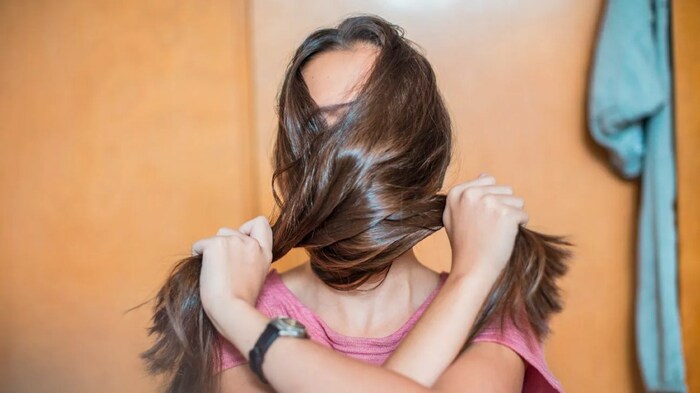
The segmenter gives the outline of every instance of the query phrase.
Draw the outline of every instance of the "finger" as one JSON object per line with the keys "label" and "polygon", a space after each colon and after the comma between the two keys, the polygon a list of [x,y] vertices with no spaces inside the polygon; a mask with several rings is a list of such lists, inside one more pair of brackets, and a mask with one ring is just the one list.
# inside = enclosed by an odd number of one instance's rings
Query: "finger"
{"label": "finger", "polygon": [[469,187],[472,186],[476,186],[491,185],[496,183],[495,177],[485,174],[482,176],[481,174],[478,178],[462,183],[461,185]]}
{"label": "finger", "polygon": [[194,256],[199,255],[203,255],[205,249],[211,242],[213,238],[207,238],[199,240],[192,245],[192,255]]}
{"label": "finger", "polygon": [[524,199],[520,197],[509,195],[494,195],[497,201],[511,207],[518,209],[522,209],[524,206]]}
{"label": "finger", "polygon": [[529,216],[526,212],[521,210],[518,219],[518,223],[522,226],[526,226],[529,220]]}
{"label": "finger", "polygon": [[494,185],[496,182],[493,176],[488,175],[486,176],[480,177],[476,179],[458,184],[453,187],[451,191],[454,192],[460,192],[467,188],[475,186],[483,186]]}
{"label": "finger", "polygon": [[247,221],[240,226],[238,230],[239,231],[243,234],[250,237],[250,233],[252,228],[253,227],[255,218],[251,219],[252,220]]}
{"label": "finger", "polygon": [[485,194],[511,195],[513,194],[513,190],[510,186],[496,185],[491,185],[489,186],[482,186],[481,188]]}
{"label": "finger", "polygon": [[509,213],[509,216],[513,218],[517,223],[517,224],[521,226],[525,226],[529,220],[529,215],[524,211],[520,209],[509,206],[506,206],[505,209],[507,209]]}
{"label": "finger", "polygon": [[219,236],[230,236],[240,232],[234,229],[227,227],[223,227],[218,230],[216,235]]}
{"label": "finger", "polygon": [[248,235],[251,237],[255,238],[264,249],[271,250],[273,238],[272,231],[268,219],[264,216],[260,215],[245,223],[240,227],[240,231],[244,234]]}
{"label": "finger", "polygon": [[508,208],[512,214],[514,218],[519,225],[525,226],[529,220],[529,216],[528,213],[523,210],[516,208],[514,208],[509,206]]}

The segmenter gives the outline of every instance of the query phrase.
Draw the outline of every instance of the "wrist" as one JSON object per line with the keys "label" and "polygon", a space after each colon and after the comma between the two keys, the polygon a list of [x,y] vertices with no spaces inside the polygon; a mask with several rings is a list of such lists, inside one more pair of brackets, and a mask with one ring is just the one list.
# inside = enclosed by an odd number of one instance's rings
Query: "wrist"
{"label": "wrist", "polygon": [[444,285],[453,289],[460,295],[460,299],[464,299],[471,302],[476,297],[486,297],[490,291],[498,276],[498,274],[492,271],[475,266],[469,269],[456,269],[450,273]]}
{"label": "wrist", "polygon": [[492,284],[496,281],[502,270],[499,264],[493,261],[477,255],[466,255],[458,254],[453,256],[452,261],[452,267],[450,275],[458,279],[466,277],[470,277],[488,282]]}
{"label": "wrist", "polygon": [[239,298],[233,298],[228,303],[225,314],[227,318],[221,322],[217,329],[226,339],[230,342],[248,359],[249,353],[260,335],[264,330],[270,319],[246,301]]}

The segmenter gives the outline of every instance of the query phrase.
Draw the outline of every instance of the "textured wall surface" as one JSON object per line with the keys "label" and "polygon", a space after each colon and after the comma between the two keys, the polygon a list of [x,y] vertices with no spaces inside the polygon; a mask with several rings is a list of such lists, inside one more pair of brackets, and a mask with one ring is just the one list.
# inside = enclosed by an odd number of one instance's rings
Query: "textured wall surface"
{"label": "textured wall surface", "polygon": [[145,333],[149,311],[146,307],[124,314],[127,309],[153,296],[169,268],[181,257],[189,255],[192,241],[215,234],[218,227],[248,220],[255,209],[249,116],[245,7],[244,1],[180,2],[165,1],[55,2],[0,2],[0,246],[2,306],[0,329],[0,391],[10,393],[155,392],[154,380],[146,377],[137,354],[149,345]]}
{"label": "textured wall surface", "polygon": [[680,0],[673,3],[673,44],[676,137],[678,194],[677,201],[678,216],[680,302],[683,331],[683,342],[686,365],[687,384],[691,393],[700,392],[700,241],[700,183],[697,178],[700,171],[700,103],[700,42],[700,2],[689,0]]}

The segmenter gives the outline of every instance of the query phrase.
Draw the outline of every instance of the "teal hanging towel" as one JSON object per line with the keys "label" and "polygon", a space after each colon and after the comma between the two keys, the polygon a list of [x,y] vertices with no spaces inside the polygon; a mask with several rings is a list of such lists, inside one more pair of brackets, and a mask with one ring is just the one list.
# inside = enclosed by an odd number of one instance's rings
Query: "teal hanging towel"
{"label": "teal hanging towel", "polygon": [[588,96],[588,116],[589,128],[594,140],[608,150],[613,167],[625,178],[630,179],[641,176],[641,193],[637,242],[637,285],[635,319],[637,356],[646,390],[650,392],[686,392],[684,364],[678,298],[677,272],[678,268],[675,200],[676,196],[675,155],[673,146],[672,91],[669,28],[670,9],[666,0],[608,0],[594,58]]}

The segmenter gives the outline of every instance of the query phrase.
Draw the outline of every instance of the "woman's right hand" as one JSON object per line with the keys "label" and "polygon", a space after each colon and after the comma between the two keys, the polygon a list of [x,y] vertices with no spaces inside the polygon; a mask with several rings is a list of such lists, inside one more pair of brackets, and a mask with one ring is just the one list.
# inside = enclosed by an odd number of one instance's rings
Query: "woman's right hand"
{"label": "woman's right hand", "polygon": [[483,174],[477,179],[456,185],[449,190],[443,215],[443,221],[452,250],[452,266],[451,275],[461,276],[475,273],[484,274],[490,279],[495,280],[506,265],[512,253],[519,225],[527,223],[528,215],[523,211],[524,203],[523,199],[514,195],[511,186],[497,185],[493,176]]}

